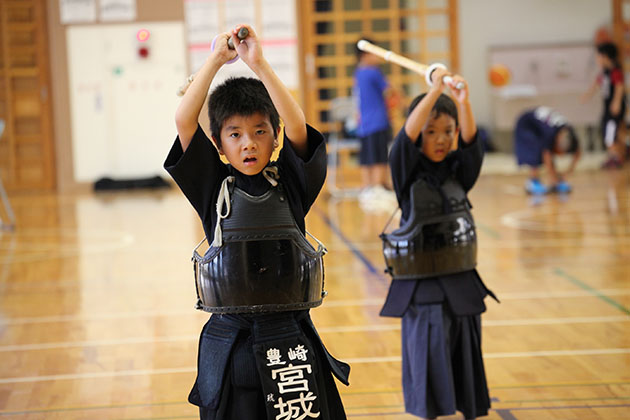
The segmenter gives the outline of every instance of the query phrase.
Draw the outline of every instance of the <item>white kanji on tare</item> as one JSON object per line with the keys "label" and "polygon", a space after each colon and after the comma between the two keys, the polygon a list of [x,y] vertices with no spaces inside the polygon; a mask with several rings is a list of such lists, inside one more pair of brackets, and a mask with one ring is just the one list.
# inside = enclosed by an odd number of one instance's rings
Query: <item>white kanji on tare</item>
{"label": "white kanji on tare", "polygon": [[308,380],[304,378],[304,370],[308,373],[312,372],[311,364],[295,365],[289,364],[288,367],[272,370],[272,379],[275,380],[279,377],[279,382],[277,382],[280,394],[284,394],[288,392],[309,391],[309,387]]}
{"label": "white kanji on tare", "polygon": [[267,366],[281,365],[285,365],[287,363],[281,360],[282,356],[279,349],[275,348],[271,348],[267,350],[266,356],[269,362]]}
{"label": "white kanji on tare", "polygon": [[288,356],[290,360],[296,360],[306,361],[307,359],[306,353],[309,351],[304,347],[305,346],[300,344],[295,347],[295,349],[289,349],[288,352]]}
{"label": "white kanji on tare", "polygon": [[278,403],[273,406],[279,409],[279,414],[274,418],[277,420],[288,420],[293,419],[298,420],[302,420],[308,417],[313,418],[317,418],[320,416],[320,412],[315,413],[311,412],[313,402],[317,397],[310,392],[305,395],[300,391],[299,397],[288,401],[284,402],[280,396],[278,399]]}

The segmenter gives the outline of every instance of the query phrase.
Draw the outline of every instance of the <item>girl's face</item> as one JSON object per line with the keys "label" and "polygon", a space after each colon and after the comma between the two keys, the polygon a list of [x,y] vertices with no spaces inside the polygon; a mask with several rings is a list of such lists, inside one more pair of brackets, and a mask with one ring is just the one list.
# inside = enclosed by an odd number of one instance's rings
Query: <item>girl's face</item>
{"label": "girl's face", "polygon": [[596,58],[598,66],[603,69],[609,69],[613,67],[613,63],[608,56],[605,55],[600,53],[597,53]]}
{"label": "girl's face", "polygon": [[450,151],[459,134],[459,128],[452,117],[446,114],[440,114],[437,118],[433,112],[422,130],[422,153],[432,161],[437,162],[443,161]]}

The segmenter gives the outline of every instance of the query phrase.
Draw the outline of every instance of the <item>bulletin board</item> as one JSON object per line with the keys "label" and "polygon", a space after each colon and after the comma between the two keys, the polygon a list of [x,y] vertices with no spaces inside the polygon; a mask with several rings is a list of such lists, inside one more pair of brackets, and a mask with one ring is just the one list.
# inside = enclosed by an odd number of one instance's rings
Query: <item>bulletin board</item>
{"label": "bulletin board", "polygon": [[[211,40],[218,34],[232,29],[239,24],[248,24],[252,26],[262,42],[263,54],[277,75],[290,90],[297,90],[299,85],[298,48],[296,22],[295,0],[232,0],[228,1],[208,0],[184,0],[184,10],[187,40],[189,69],[194,74],[203,64],[210,53]],[[213,86],[229,77],[246,76],[255,77],[253,72],[239,59],[232,64],[222,67],[213,81]]]}
{"label": "bulletin board", "polygon": [[[176,133],[173,117],[180,100],[175,95],[176,89],[186,77],[184,27],[182,22],[137,22],[121,24],[69,26],[66,31],[70,98],[74,179],[79,182],[92,182],[104,176],[116,178],[136,178],[164,174],[162,164]],[[148,33],[148,38],[141,42]],[[148,32],[141,35],[142,30]]]}
{"label": "bulletin board", "polygon": [[558,111],[576,126],[592,126],[598,124],[601,105],[599,98],[594,98],[586,104],[581,103],[581,98],[594,81],[598,71],[595,56],[595,50],[590,42],[579,43],[518,46],[497,46],[489,48],[488,61],[488,71],[495,65],[503,65],[510,71],[509,83],[503,87],[492,89],[492,100],[495,128],[502,130],[512,130],[516,120],[521,113],[536,106],[548,106]]}

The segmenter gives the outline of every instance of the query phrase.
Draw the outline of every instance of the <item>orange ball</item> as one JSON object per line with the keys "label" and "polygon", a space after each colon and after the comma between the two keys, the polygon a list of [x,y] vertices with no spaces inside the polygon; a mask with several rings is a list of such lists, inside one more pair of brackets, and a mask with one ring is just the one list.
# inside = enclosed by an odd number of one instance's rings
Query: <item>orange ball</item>
{"label": "orange ball", "polygon": [[509,83],[511,78],[511,74],[509,70],[505,65],[501,64],[495,64],[490,67],[489,74],[489,80],[492,86],[499,87],[505,86]]}
{"label": "orange ball", "polygon": [[599,28],[598,28],[594,36],[594,44],[597,45],[607,42],[612,42],[612,38],[611,33],[608,27],[607,26],[603,26]]}

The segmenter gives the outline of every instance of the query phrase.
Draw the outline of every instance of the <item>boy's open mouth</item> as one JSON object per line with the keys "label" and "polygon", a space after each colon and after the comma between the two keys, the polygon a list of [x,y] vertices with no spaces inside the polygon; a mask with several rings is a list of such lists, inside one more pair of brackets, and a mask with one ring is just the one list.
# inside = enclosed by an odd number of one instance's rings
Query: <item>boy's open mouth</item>
{"label": "boy's open mouth", "polygon": [[247,164],[250,163],[254,163],[258,160],[257,159],[256,157],[246,157],[243,162]]}

